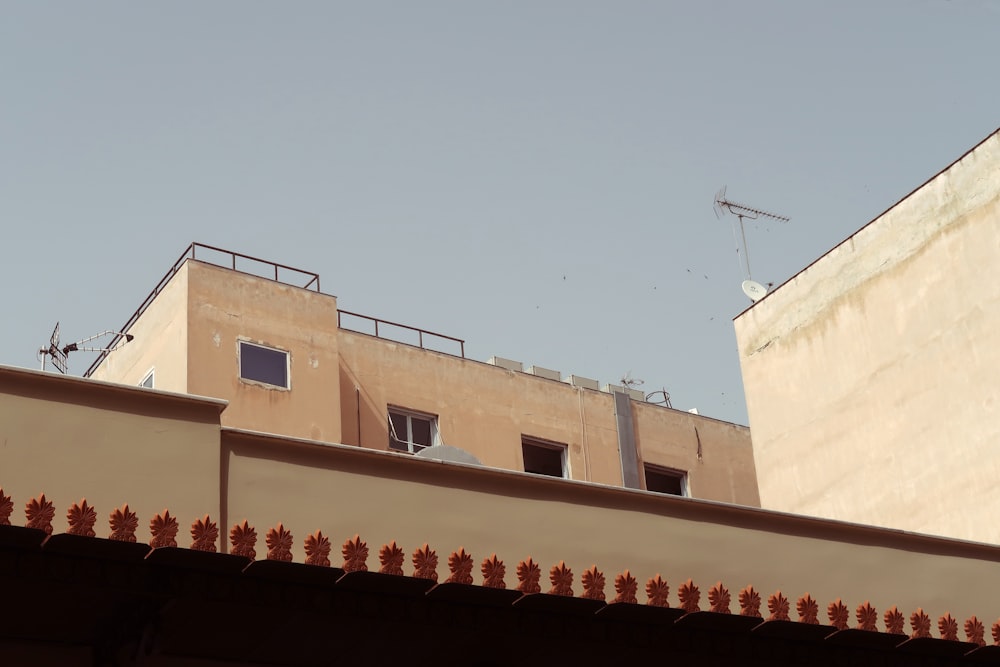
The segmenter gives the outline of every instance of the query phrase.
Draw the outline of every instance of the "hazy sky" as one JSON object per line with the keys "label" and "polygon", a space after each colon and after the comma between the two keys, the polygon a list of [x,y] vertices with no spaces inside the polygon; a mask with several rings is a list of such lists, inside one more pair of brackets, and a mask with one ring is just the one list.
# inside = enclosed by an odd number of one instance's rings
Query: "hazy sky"
{"label": "hazy sky", "polygon": [[[468,357],[483,360],[496,355],[612,383],[629,370],[647,392],[666,387],[676,407],[746,424],[733,317],[747,306],[730,219],[715,219],[712,196],[725,183],[732,199],[791,217],[791,222],[747,226],[754,280],[782,283],[1000,126],[1000,2],[991,0],[882,2],[475,2],[240,2],[5,3],[0,18],[0,285],[4,315],[0,335],[0,363],[37,368],[36,352],[59,319],[64,343],[121,326],[191,240],[315,271],[343,308],[465,338]],[[73,354],[70,372],[82,374],[93,355]]]}

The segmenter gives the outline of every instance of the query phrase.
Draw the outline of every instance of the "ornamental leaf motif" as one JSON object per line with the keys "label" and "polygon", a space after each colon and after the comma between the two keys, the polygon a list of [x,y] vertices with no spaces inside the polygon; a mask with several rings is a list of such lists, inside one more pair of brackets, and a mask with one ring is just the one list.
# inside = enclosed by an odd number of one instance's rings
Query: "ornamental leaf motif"
{"label": "ornamental leaf motif", "polygon": [[111,532],[109,536],[109,540],[133,543],[137,542],[135,534],[138,526],[138,518],[136,513],[131,511],[126,503],[123,506],[112,511],[109,516],[109,525]]}
{"label": "ornamental leaf motif", "polygon": [[849,612],[847,608],[843,603],[839,597],[838,599],[828,605],[827,612],[831,624],[839,630],[844,630],[848,629],[848,622]]}
{"label": "ornamental leaf motif", "polygon": [[958,627],[957,620],[952,617],[949,611],[939,619],[938,624],[941,639],[953,641],[958,641]]}
{"label": "ornamental leaf motif", "polygon": [[291,532],[284,528],[283,524],[279,522],[277,527],[269,529],[265,537],[265,542],[268,548],[266,559],[283,562],[291,562],[292,558],[291,549],[293,545],[293,536]]}
{"label": "ornamental leaf motif", "polygon": [[25,513],[27,522],[25,527],[42,530],[51,536],[53,530],[51,523],[55,513],[55,509],[53,503],[45,498],[45,494],[43,492],[37,499],[33,498],[26,504]]}
{"label": "ornamental leaf motif", "polygon": [[97,519],[97,514],[95,509],[87,503],[86,499],[82,499],[79,504],[75,503],[70,507],[67,513],[67,520],[69,525],[68,534],[90,537],[95,537],[96,533],[93,529]]}
{"label": "ornamental leaf motif", "polygon": [[244,520],[242,524],[236,524],[231,528],[230,532],[231,554],[255,560],[256,556],[255,546],[257,541],[257,534],[255,528],[248,524],[248,520]]}
{"label": "ornamental leaf motif", "polygon": [[789,601],[779,590],[768,598],[767,606],[770,614],[767,620],[772,621],[778,620],[785,621],[789,621]]}
{"label": "ornamental leaf motif", "polygon": [[903,614],[898,610],[896,606],[894,606],[886,611],[883,617],[887,633],[894,634],[904,634],[904,627],[905,619]]}
{"label": "ornamental leaf motif", "polygon": [[975,616],[971,617],[964,622],[964,629],[968,642],[976,644],[980,646],[985,646],[985,629],[983,623]]}
{"label": "ornamental leaf motif", "polygon": [[812,598],[810,594],[806,593],[803,597],[799,598],[796,604],[796,607],[800,623],[818,625],[818,604],[816,600]]}
{"label": "ornamental leaf motif", "polygon": [[489,588],[505,589],[506,585],[504,579],[506,570],[504,562],[498,559],[495,553],[491,557],[484,559],[481,565],[481,571],[483,578],[483,586]]}
{"label": "ornamental leaf motif", "polygon": [[710,611],[717,613],[730,614],[731,595],[720,580],[715,586],[711,587],[708,593]]}
{"label": "ornamental leaf motif", "polygon": [[532,594],[541,592],[540,583],[540,568],[530,557],[526,560],[521,560],[516,567],[516,572],[519,582],[517,590],[526,594]]}
{"label": "ornamental leaf motif", "polygon": [[566,566],[565,561],[560,561],[559,564],[553,566],[550,570],[549,578],[552,586],[548,594],[572,597],[574,594],[572,589],[573,579],[572,570]]}
{"label": "ornamental leaf motif", "polygon": [[606,582],[604,574],[597,569],[596,564],[589,569],[584,571],[581,576],[581,583],[584,589],[582,597],[588,599],[604,601],[606,598],[604,590]]}
{"label": "ornamental leaf motif", "polygon": [[878,615],[876,609],[872,607],[869,601],[866,601],[856,609],[857,628],[861,630],[872,631],[877,631],[877,625]]}
{"label": "ornamental leaf motif", "polygon": [[13,503],[11,497],[4,495],[3,489],[0,487],[0,525],[11,525],[9,518],[13,511]]}
{"label": "ornamental leaf motif", "polygon": [[678,589],[678,595],[681,609],[688,613],[699,611],[700,592],[698,588],[690,577],[687,581],[680,585]]}
{"label": "ornamental leaf motif", "polygon": [[177,519],[169,514],[169,510],[165,509],[162,514],[156,514],[150,522],[150,530],[152,538],[150,542],[150,547],[154,548],[169,547],[177,547],[176,536],[179,528]]}
{"label": "ornamental leaf motif", "polygon": [[414,568],[413,577],[427,579],[434,581],[438,581],[437,567],[439,559],[435,551],[431,549],[426,542],[423,546],[415,550],[412,556],[412,561]]}
{"label": "ornamental leaf motif", "polygon": [[446,580],[446,583],[458,583],[468,585],[473,584],[472,571],[474,563],[471,554],[467,553],[462,546],[460,549],[451,553],[448,558],[448,564],[451,574]]}
{"label": "ornamental leaf motif", "polygon": [[637,604],[637,598],[638,582],[630,573],[628,569],[615,577],[614,586],[616,595],[612,602],[617,603]]}
{"label": "ornamental leaf motif", "polygon": [[738,593],[738,600],[740,607],[740,615],[744,616],[760,618],[761,614],[760,610],[761,604],[761,599],[759,593],[750,584]]}
{"label": "ornamental leaf motif", "polygon": [[930,631],[930,625],[931,621],[928,615],[924,612],[921,607],[910,616],[910,622],[912,630],[911,638],[927,638],[931,636]]}
{"label": "ornamental leaf motif", "polygon": [[379,551],[379,559],[381,566],[378,573],[402,576],[403,574],[402,566],[405,556],[403,550],[397,546],[396,542],[392,541],[391,543],[383,545]]}
{"label": "ornamental leaf motif", "polygon": [[317,530],[314,534],[310,534],[305,538],[304,545],[306,556],[305,563],[309,565],[314,565],[324,567],[331,567],[331,562],[329,556],[332,547],[328,538],[322,534],[321,530]]}
{"label": "ornamental leaf motif", "polygon": [[991,634],[994,640],[994,645],[1000,646],[1000,620],[999,620],[993,624],[991,628]]}
{"label": "ornamental leaf motif", "polygon": [[661,578],[660,573],[654,577],[649,579],[646,584],[645,589],[647,596],[647,605],[658,607],[669,607],[668,598],[669,590],[669,586],[667,582]]}
{"label": "ornamental leaf motif", "polygon": [[345,572],[364,571],[369,571],[366,563],[369,552],[367,544],[356,534],[353,539],[349,539],[342,545],[342,552],[344,559],[343,569]]}
{"label": "ornamental leaf motif", "polygon": [[219,536],[219,532],[217,524],[211,521],[210,516],[206,514],[202,519],[197,519],[191,524],[190,532],[192,539],[191,549],[194,550],[212,553],[217,552],[216,542]]}

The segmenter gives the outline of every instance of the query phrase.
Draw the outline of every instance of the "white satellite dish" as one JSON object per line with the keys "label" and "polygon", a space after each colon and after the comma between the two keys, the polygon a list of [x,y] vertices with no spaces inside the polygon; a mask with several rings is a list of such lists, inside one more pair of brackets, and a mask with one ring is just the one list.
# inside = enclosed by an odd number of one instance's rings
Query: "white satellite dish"
{"label": "white satellite dish", "polygon": [[742,290],[754,303],[764,297],[767,293],[767,288],[755,281],[751,280],[745,280],[742,284]]}
{"label": "white satellite dish", "polygon": [[447,445],[441,444],[425,448],[414,455],[417,457],[431,459],[442,461],[478,465],[483,465],[474,455],[462,449]]}

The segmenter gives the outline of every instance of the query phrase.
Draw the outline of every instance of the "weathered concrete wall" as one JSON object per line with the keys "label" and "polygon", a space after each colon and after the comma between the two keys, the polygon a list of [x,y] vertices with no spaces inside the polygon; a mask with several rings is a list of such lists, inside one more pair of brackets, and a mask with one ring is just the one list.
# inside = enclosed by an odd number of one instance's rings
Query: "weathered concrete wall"
{"label": "weathered concrete wall", "polygon": [[1000,526],[995,517],[1000,504],[1000,455],[996,452],[1000,436],[1000,347],[996,343],[1000,320],[1000,133],[994,134],[960,160],[736,319],[736,328],[763,507],[991,542],[1000,541]]}
{"label": "weathered concrete wall", "polygon": [[185,542],[185,525],[207,513],[217,516],[220,506],[219,414],[224,407],[222,402],[0,366],[0,485],[6,494],[18,499],[11,522],[24,526],[24,502],[42,492],[57,508],[53,524],[55,532],[65,532],[67,508],[84,498],[98,511],[97,535],[108,535],[108,513],[125,503],[140,516],[139,541],[149,540],[148,520],[166,507],[179,519],[182,530],[178,541]]}
{"label": "weathered concrete wall", "polygon": [[[223,415],[223,425],[339,443],[341,438],[336,299],[331,296],[190,260],[184,264],[188,277],[188,392],[227,400],[230,406]],[[290,391],[239,379],[239,343],[240,339],[287,351],[290,355]]]}

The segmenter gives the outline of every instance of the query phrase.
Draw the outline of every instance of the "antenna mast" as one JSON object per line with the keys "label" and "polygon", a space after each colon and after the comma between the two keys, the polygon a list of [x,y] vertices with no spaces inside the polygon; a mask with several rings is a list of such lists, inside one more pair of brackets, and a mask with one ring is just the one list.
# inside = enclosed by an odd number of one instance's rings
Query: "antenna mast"
{"label": "antenna mast", "polygon": [[[132,334],[108,330],[59,348],[59,338],[60,326],[58,321],[50,338],[48,347],[41,347],[38,352],[41,357],[41,370],[44,371],[46,359],[51,357],[53,367],[62,374],[66,374],[68,370],[67,358],[69,353],[77,351],[98,352],[113,352],[134,339]],[[110,347],[80,347],[84,344],[109,335],[115,336]]]}
{"label": "antenna mast", "polygon": [[726,186],[723,186],[716,195],[714,202],[714,208],[717,218],[721,218],[723,212],[727,212],[738,217],[741,242],[737,239],[737,251],[739,255],[741,248],[745,259],[741,264],[741,270],[745,262],[747,280],[752,280],[748,247],[745,234],[744,219],[755,220],[761,218],[767,218],[783,222],[789,222],[791,218],[734,202],[726,199]]}

